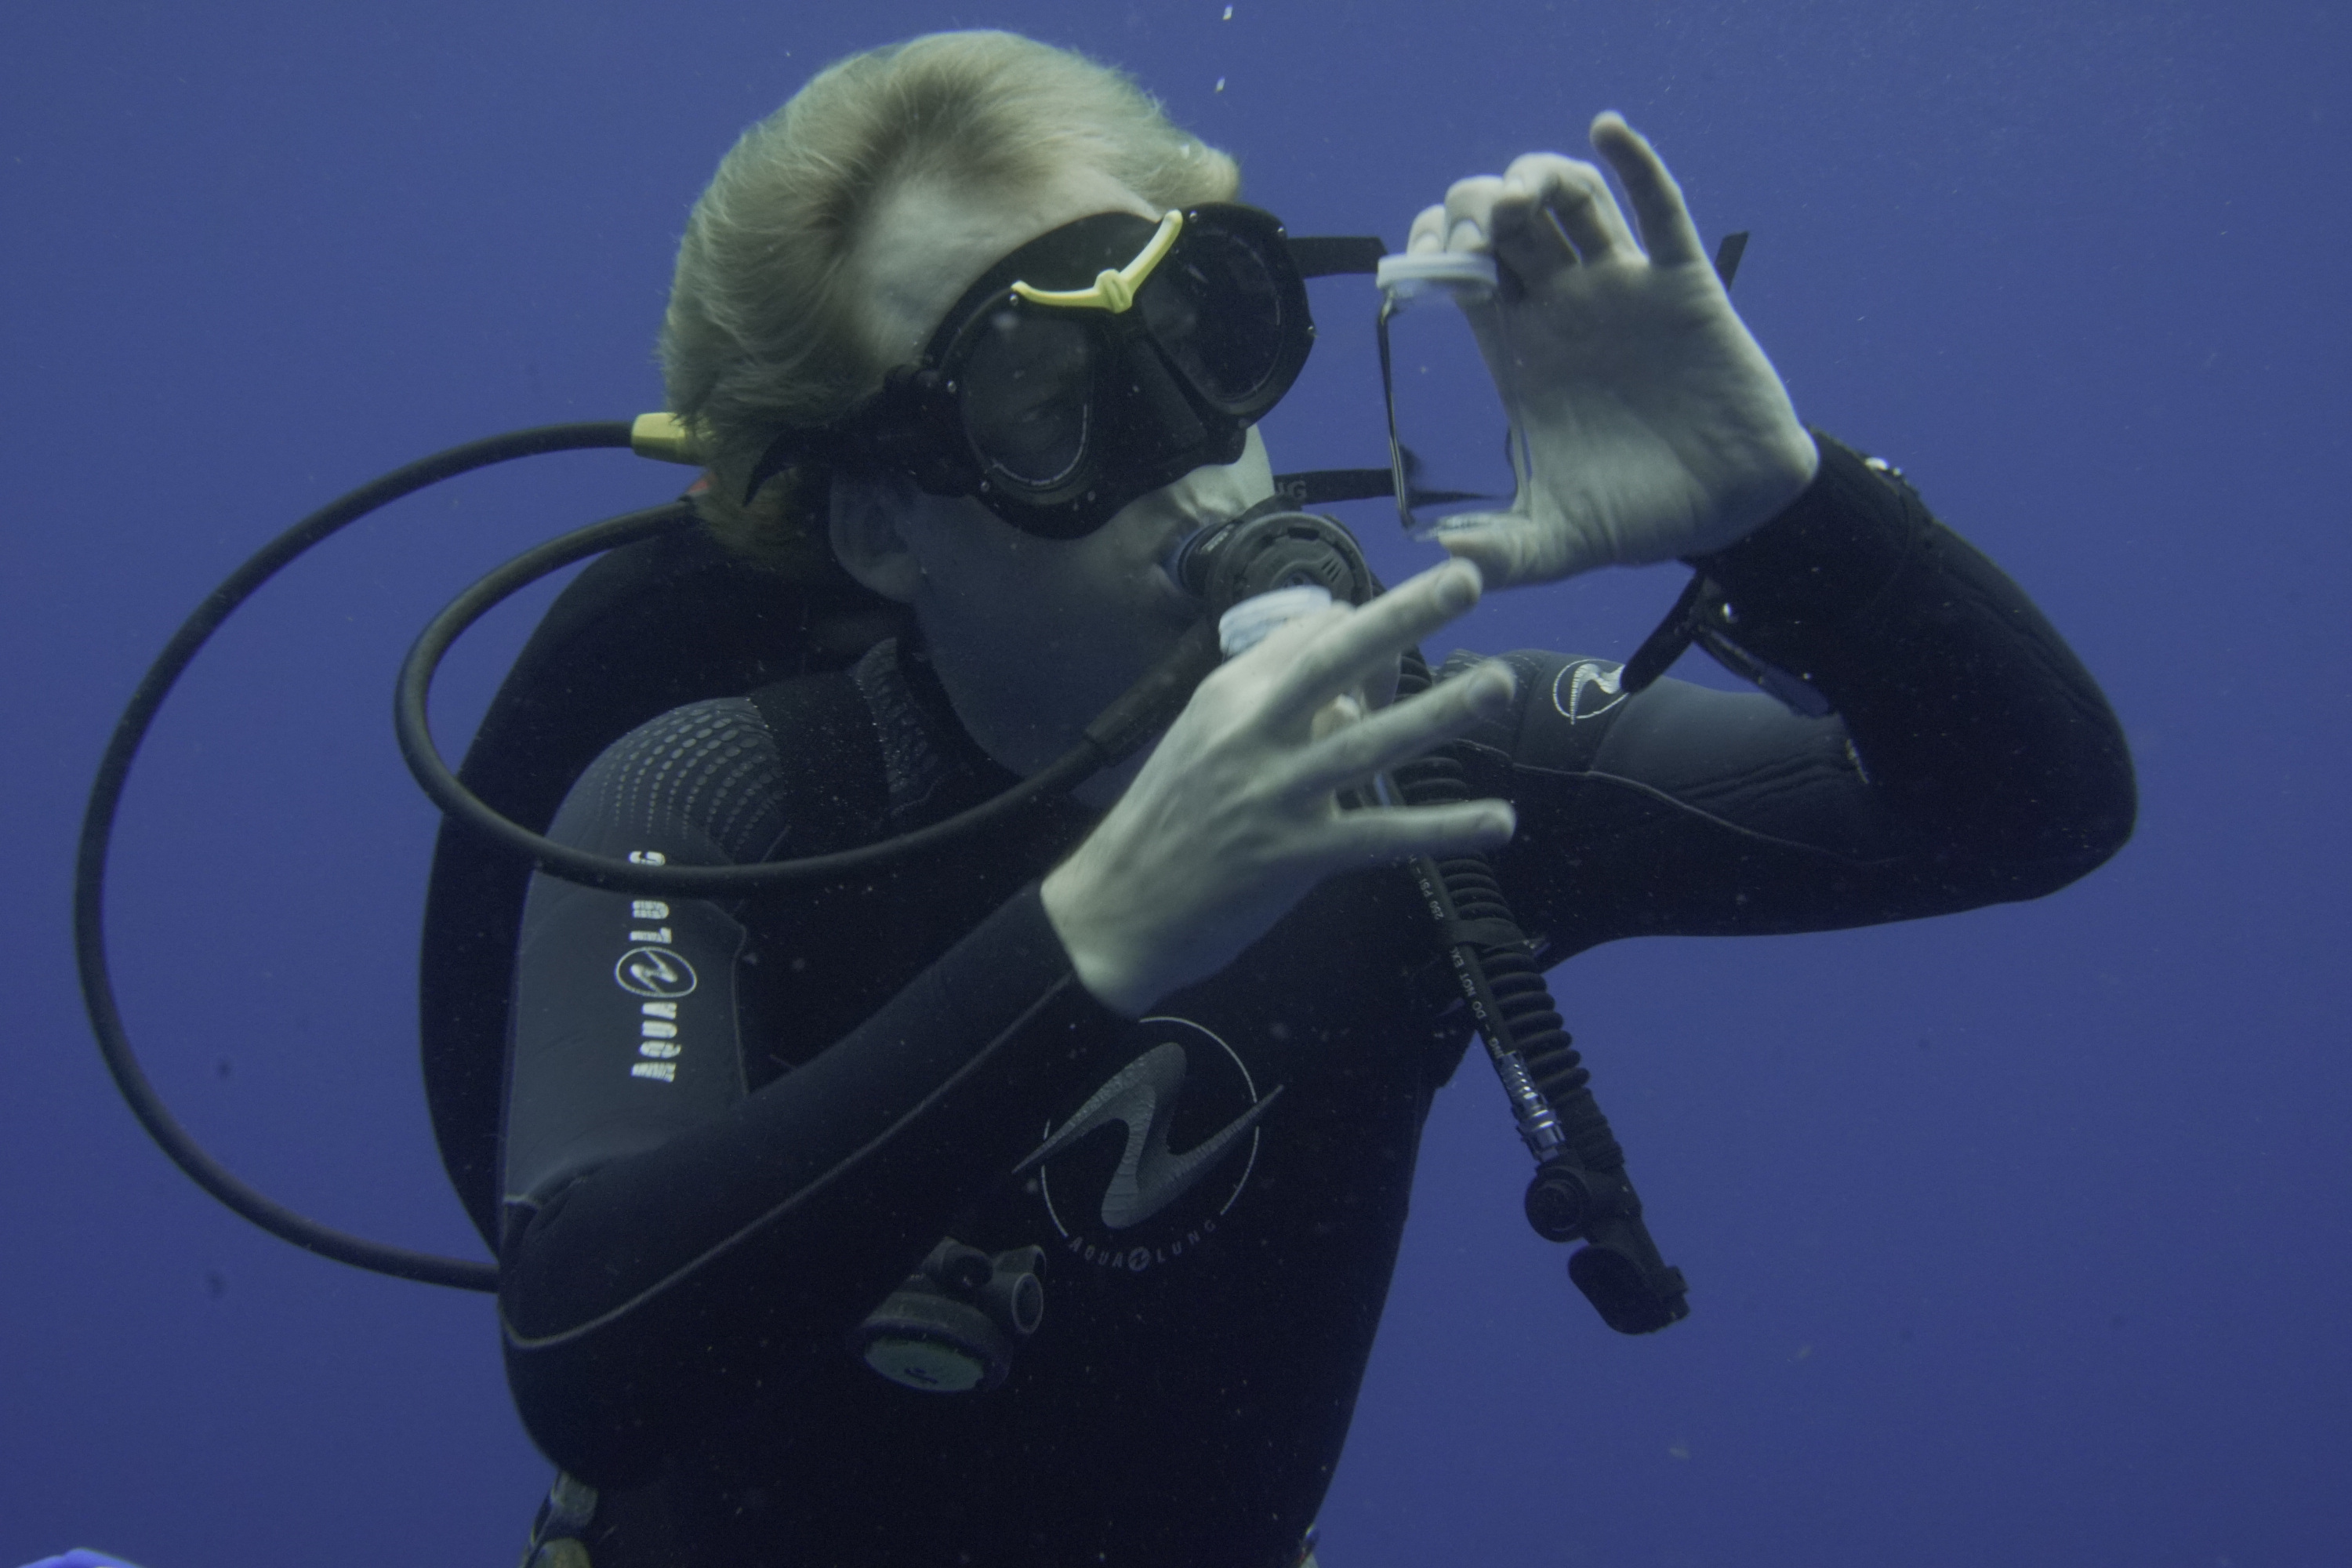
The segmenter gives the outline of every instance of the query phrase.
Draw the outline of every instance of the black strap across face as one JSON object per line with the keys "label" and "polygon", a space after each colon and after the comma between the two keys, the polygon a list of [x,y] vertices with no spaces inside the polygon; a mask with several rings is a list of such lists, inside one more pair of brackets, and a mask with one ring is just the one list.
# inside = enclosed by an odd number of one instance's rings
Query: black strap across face
{"label": "black strap across face", "polygon": [[1376,273],[1380,258],[1390,252],[1386,243],[1377,237],[1289,237],[1286,246],[1301,277],[1308,279],[1335,275]]}

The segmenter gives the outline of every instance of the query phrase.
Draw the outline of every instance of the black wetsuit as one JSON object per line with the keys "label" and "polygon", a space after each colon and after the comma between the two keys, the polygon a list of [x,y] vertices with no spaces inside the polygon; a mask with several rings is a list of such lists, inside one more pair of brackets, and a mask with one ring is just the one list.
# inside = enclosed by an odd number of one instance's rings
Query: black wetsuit
{"label": "black wetsuit", "polygon": [[[1328,1487],[1382,1308],[1430,1097],[1454,1069],[1470,1032],[1402,869],[1334,878],[1221,973],[1129,1024],[1078,985],[1038,900],[1037,880],[1094,820],[1065,801],[994,832],[842,886],[730,905],[635,900],[541,879],[531,891],[521,952],[507,1128],[503,1311],[511,1383],[527,1426],[549,1455],[604,1493],[589,1543],[598,1568],[652,1563],[1277,1568],[1291,1562]],[[1828,719],[1668,680],[1628,697],[1608,662],[1517,653],[1518,700],[1464,745],[1472,792],[1515,801],[1520,829],[1496,860],[1521,921],[1556,961],[1623,935],[1810,931],[1934,914],[2054,890],[2114,853],[2135,815],[2130,765],[2116,722],[2088,675],[2019,591],[1894,480],[1826,441],[1821,478],[1786,513],[1700,567],[1728,592],[1748,651],[1807,678],[1837,706]],[[1012,782],[963,735],[919,658],[883,644],[851,671],[675,710],[614,745],[571,794],[555,836],[592,849],[704,864],[805,855],[898,833],[988,796]],[[947,1396],[897,1386],[851,1355],[845,1337],[948,1235],[990,1251],[1038,1243],[1049,1253],[1046,1316],[1000,1389]],[[1118,1115],[1034,1168],[1022,1162],[1123,1070]],[[1181,1156],[1220,1136],[1222,1153],[1189,1165]]]}

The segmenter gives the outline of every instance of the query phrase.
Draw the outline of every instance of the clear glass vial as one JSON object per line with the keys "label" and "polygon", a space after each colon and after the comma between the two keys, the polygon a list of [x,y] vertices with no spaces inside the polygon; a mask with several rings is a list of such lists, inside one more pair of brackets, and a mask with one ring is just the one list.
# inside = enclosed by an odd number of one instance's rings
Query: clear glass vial
{"label": "clear glass vial", "polygon": [[1382,296],[1377,329],[1401,521],[1412,538],[1427,538],[1462,514],[1508,510],[1528,467],[1524,442],[1511,416],[1510,354],[1503,316],[1496,300],[1497,275],[1493,257],[1470,252],[1433,251],[1382,257],[1375,277]]}

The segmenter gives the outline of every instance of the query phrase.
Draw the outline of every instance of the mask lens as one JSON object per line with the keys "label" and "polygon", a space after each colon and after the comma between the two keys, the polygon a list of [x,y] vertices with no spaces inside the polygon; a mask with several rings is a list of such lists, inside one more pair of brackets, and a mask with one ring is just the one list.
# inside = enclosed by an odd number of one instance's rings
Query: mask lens
{"label": "mask lens", "polygon": [[1086,447],[1094,359],[1091,334],[1078,322],[1007,305],[992,310],[982,322],[961,372],[961,405],[967,435],[973,447],[992,468],[1020,485],[1045,489],[1065,479],[1077,468]]}
{"label": "mask lens", "polygon": [[1247,404],[1265,386],[1279,361],[1285,324],[1282,298],[1264,259],[1254,247],[1229,233],[1204,226],[1187,233],[1139,295],[1138,306],[1153,338],[1203,396],[1230,409]]}

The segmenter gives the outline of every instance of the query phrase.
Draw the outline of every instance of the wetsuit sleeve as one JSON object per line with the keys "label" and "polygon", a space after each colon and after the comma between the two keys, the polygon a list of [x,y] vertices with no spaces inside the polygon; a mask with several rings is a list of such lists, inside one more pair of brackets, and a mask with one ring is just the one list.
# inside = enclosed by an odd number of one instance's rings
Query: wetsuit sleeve
{"label": "wetsuit sleeve", "polygon": [[2137,809],[2131,763],[2118,722],[2089,673],[2017,586],[1979,552],[1936,521],[1901,478],[1824,437],[1816,481],[1781,515],[1728,550],[1691,563],[1719,589],[1717,620],[1750,656],[1805,681],[1832,705],[1828,716],[1806,718],[1763,693],[1727,693],[1668,679],[1627,695],[1613,662],[1515,653],[1521,690],[1515,710],[1476,731],[1467,750],[1473,790],[1513,798],[1521,826],[1500,867],[1523,925],[1549,940],[1555,959],[1617,936],[1801,931],[1912,918],[2046,894],[2100,865],[2127,839]]}
{"label": "wetsuit sleeve", "polygon": [[[847,1037],[756,1092],[747,1092],[732,972],[744,934],[726,909],[704,901],[641,900],[541,879],[532,887],[520,952],[504,1159],[507,1205],[500,1301],[510,1385],[532,1437],[566,1469],[601,1486],[644,1479],[688,1436],[751,1408],[812,1353],[841,1354],[842,1337],[914,1268],[964,1206],[1032,1150],[1045,1100],[1069,1093],[1121,1023],[1078,985],[1032,885],[1015,896]],[[777,742],[747,702],[681,709],[617,743],[576,786],[551,831],[557,839],[604,853],[704,865],[801,852],[778,788]]]}

